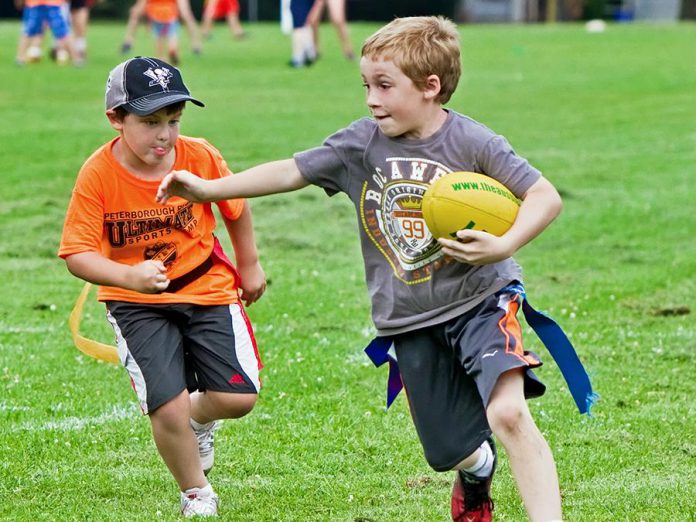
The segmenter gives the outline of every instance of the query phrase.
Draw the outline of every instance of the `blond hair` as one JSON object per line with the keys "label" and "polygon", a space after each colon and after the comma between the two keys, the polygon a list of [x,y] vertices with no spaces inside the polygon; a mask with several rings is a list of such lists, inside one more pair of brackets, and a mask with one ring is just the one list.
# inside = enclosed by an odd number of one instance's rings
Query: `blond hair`
{"label": "blond hair", "polygon": [[399,17],[383,27],[367,39],[362,47],[361,56],[372,59],[379,58],[392,61],[420,89],[425,89],[428,76],[436,75],[440,78],[441,88],[437,101],[444,104],[448,101],[456,89],[461,73],[461,68],[458,30],[453,22],[441,16]]}

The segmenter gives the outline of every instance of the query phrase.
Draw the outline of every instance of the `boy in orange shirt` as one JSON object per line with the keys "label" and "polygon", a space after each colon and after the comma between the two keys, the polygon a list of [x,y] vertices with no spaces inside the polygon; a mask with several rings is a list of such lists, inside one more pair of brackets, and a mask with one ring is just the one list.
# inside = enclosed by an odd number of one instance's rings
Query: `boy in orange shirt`
{"label": "boy in orange shirt", "polygon": [[209,516],[217,514],[218,498],[205,477],[213,464],[213,433],[220,419],[241,417],[253,409],[260,388],[259,371],[261,367],[253,332],[241,300],[248,305],[260,298],[266,287],[265,275],[259,263],[249,207],[243,199],[223,201],[217,204],[234,247],[237,268],[228,260],[214,235],[215,220],[210,204],[193,204],[178,197],[162,208],[154,199],[161,179],[173,169],[187,169],[210,181],[231,175],[221,154],[205,140],[179,136],[179,121],[186,101],[204,106],[191,96],[176,68],[155,58],[133,58],[117,66],[109,75],[106,94],[106,117],[119,135],[93,153],[80,170],[66,217],[59,253],[73,275],[100,286],[97,298],[106,304],[107,316],[116,334],[119,357],[128,372],[143,413],[149,415],[157,449],[181,489],[181,511],[184,516]]}
{"label": "boy in orange shirt", "polygon": [[[189,34],[193,54],[200,55],[202,51],[201,37],[197,22],[191,8],[190,0],[177,0],[177,4],[179,16],[184,23]],[[131,51],[138,25],[145,12],[145,8],[147,0],[136,0],[130,9],[126,30],[120,49],[122,54],[127,54]]]}
{"label": "boy in orange shirt", "polygon": [[179,61],[178,36],[179,24],[179,13],[177,0],[146,0],[145,12],[150,23],[154,34],[156,38],[156,53],[158,57],[163,58],[168,54],[169,60],[173,65],[178,65]]}

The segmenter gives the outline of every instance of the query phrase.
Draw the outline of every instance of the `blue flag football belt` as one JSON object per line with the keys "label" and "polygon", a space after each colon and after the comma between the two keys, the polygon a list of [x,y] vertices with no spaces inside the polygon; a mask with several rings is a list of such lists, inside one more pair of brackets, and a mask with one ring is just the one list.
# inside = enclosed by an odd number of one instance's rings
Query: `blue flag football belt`
{"label": "blue flag football belt", "polygon": [[[523,314],[528,324],[534,331],[545,346],[558,366],[565,380],[580,413],[589,415],[591,407],[598,398],[597,394],[593,392],[589,377],[568,337],[559,325],[547,315],[534,309],[527,298],[523,285],[518,283],[509,285],[500,291],[518,294],[521,298]],[[389,369],[387,391],[387,409],[391,405],[403,387],[396,357],[390,352],[393,342],[391,337],[375,337],[364,350],[367,355],[377,368],[388,362]]]}

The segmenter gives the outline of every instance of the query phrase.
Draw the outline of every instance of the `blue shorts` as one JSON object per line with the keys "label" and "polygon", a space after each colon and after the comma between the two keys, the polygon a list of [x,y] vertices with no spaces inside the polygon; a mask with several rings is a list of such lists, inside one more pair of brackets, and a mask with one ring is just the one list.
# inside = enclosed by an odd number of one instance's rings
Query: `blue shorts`
{"label": "blue shorts", "polygon": [[164,23],[160,22],[151,21],[151,25],[154,35],[161,38],[168,37],[173,37],[177,35],[179,27],[179,23],[177,21]]}
{"label": "blue shorts", "polygon": [[43,34],[44,24],[47,23],[56,39],[60,40],[67,36],[69,32],[69,25],[60,6],[52,6],[40,5],[38,6],[28,7],[23,10],[23,14],[24,34],[29,37],[32,37]]}
{"label": "blue shorts", "polygon": [[293,26],[296,29],[301,28],[305,25],[307,17],[311,9],[313,4],[313,0],[291,0],[290,9],[292,14]]}

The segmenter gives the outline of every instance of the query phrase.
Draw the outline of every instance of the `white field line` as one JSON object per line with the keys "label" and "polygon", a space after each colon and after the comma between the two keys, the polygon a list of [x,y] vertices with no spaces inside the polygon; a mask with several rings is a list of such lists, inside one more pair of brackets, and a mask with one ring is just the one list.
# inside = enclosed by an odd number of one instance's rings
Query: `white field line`
{"label": "white field line", "polygon": [[0,402],[0,412],[10,412],[25,411],[29,411],[30,409],[29,407],[23,406],[14,406],[8,405],[4,402]]}
{"label": "white field line", "polygon": [[110,410],[96,416],[86,417],[70,417],[56,421],[52,421],[43,423],[27,422],[12,427],[12,432],[28,431],[32,432],[49,431],[78,431],[90,426],[101,425],[122,420],[128,418],[136,418],[140,416],[136,408],[131,407],[113,406]]}

